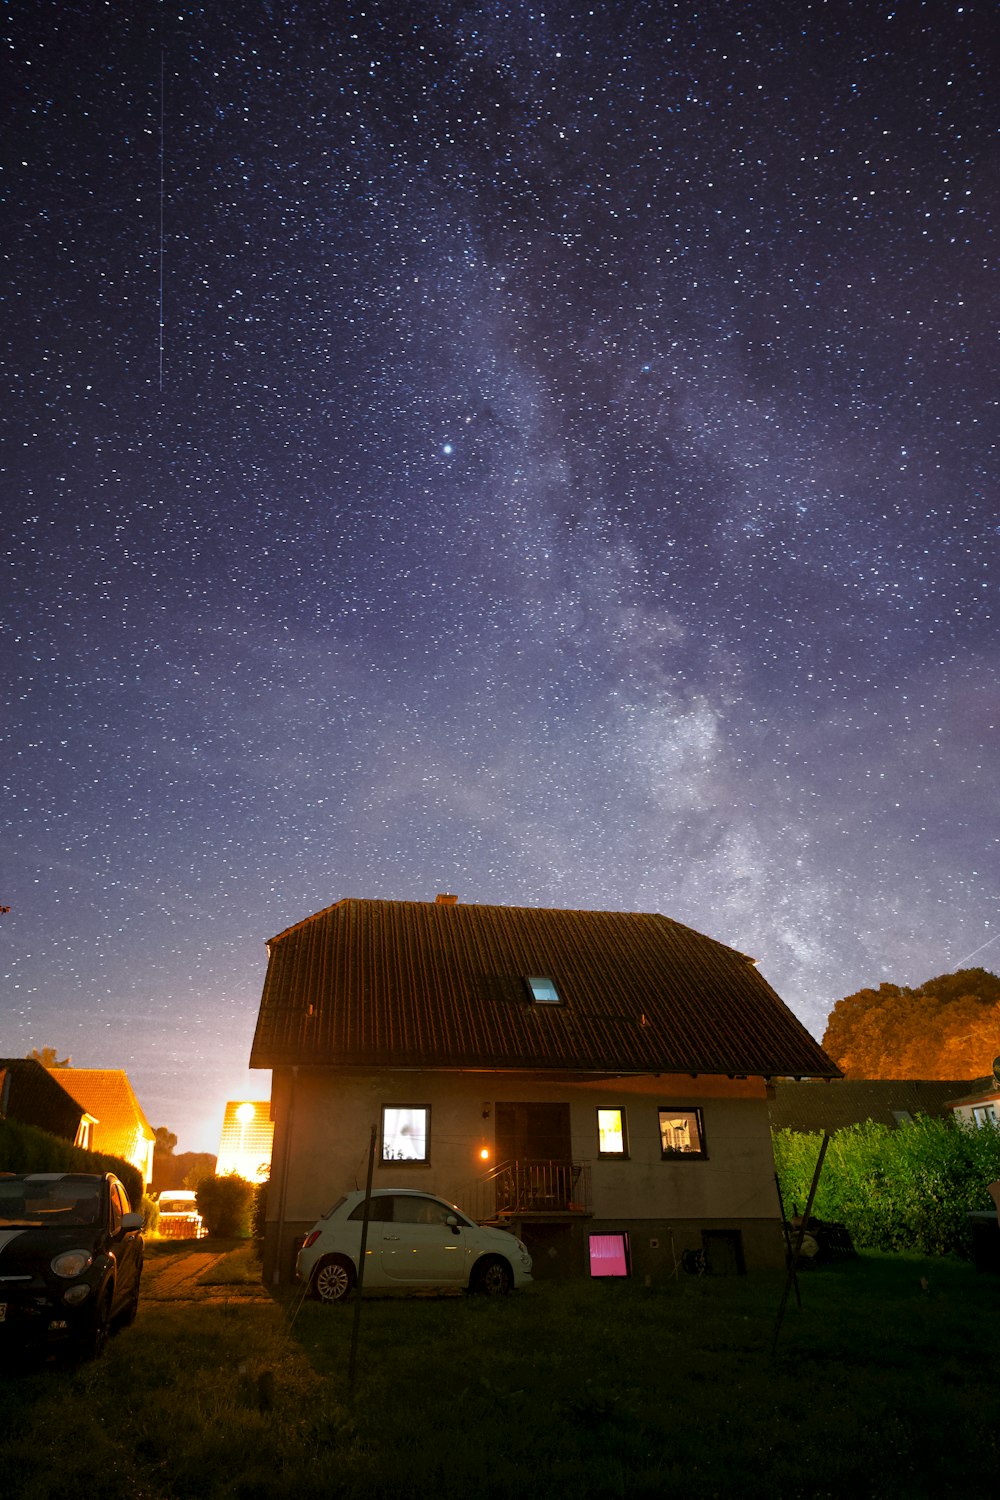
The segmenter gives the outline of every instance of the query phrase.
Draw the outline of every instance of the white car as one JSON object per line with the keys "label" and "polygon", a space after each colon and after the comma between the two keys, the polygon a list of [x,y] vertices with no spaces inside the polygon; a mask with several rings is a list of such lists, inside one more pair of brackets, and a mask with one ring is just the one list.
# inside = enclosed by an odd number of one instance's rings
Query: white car
{"label": "white car", "polygon": [[[449,1290],[463,1289],[488,1295],[502,1295],[531,1281],[531,1258],[525,1246],[509,1232],[478,1225],[454,1205],[423,1191],[379,1188],[371,1193],[363,1285],[364,1291]],[[326,1303],[343,1301],[357,1282],[366,1194],[357,1190],[341,1198],[317,1223],[305,1240],[297,1257],[297,1272],[314,1298]]]}
{"label": "white car", "polygon": [[162,1190],[158,1202],[160,1213],[156,1232],[163,1238],[203,1238],[207,1233],[197,1207],[196,1192],[188,1190]]}

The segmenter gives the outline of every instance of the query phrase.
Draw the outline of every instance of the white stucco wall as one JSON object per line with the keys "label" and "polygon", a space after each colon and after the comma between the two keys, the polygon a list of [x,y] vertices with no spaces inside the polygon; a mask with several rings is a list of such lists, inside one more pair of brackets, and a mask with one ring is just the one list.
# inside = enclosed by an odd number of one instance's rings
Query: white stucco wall
{"label": "white stucco wall", "polygon": [[[279,1208],[280,1193],[272,1193],[268,1216],[311,1223],[344,1192],[365,1185],[371,1125],[379,1129],[383,1104],[430,1106],[430,1164],[379,1163],[377,1142],[374,1187],[420,1187],[463,1205],[477,1179],[495,1163],[494,1123],[496,1102],[569,1103],[573,1161],[590,1164],[593,1214],[601,1218],[653,1219],[776,1218],[777,1206],[766,1099],[762,1080],[674,1077],[576,1082],[488,1073],[432,1075],[390,1071],[349,1075],[300,1068],[295,1084],[290,1140],[285,1132],[289,1074],[274,1073],[275,1145],[272,1170],[276,1187],[287,1161],[287,1185]],[[662,1106],[702,1109],[708,1159],[662,1159],[656,1111]],[[623,1107],[627,1113],[629,1160],[616,1162],[598,1159],[597,1107]],[[478,1154],[485,1145],[492,1153],[485,1166]]]}

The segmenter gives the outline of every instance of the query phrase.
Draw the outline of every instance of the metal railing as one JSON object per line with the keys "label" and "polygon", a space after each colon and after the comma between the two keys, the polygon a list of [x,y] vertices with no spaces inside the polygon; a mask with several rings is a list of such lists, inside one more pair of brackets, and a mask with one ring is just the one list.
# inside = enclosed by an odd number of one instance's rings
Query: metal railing
{"label": "metal railing", "polygon": [[552,1214],[572,1213],[589,1214],[591,1210],[590,1164],[540,1160],[513,1160],[499,1164],[474,1183],[467,1197],[468,1209],[479,1222],[505,1217],[544,1216]]}

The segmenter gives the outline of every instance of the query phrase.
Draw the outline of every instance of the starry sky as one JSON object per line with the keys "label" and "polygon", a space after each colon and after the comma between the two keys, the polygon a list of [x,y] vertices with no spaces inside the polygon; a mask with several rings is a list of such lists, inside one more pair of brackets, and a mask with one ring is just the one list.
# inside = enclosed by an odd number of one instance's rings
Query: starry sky
{"label": "starry sky", "polygon": [[6,6],[3,282],[2,870],[0,1055],[51,1045],[80,1066],[125,1067],[151,1122],[177,1132],[180,1150],[216,1150],[225,1098],[268,1097],[269,1075],[246,1070],[270,936],[344,896],[660,911],[745,951],[818,1038],[837,999],[882,979],[912,985],[968,962],[1000,968],[997,708],[998,403],[996,225],[1000,164],[997,16],[992,3],[712,3],[283,3],[183,5],[30,0]]}

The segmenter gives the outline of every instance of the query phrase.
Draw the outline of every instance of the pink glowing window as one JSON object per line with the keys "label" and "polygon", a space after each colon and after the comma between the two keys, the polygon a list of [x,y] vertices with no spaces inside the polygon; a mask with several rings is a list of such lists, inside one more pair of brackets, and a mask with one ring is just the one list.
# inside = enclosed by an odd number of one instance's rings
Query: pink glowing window
{"label": "pink glowing window", "polygon": [[589,1251],[590,1271],[591,1277],[628,1277],[630,1273],[629,1262],[629,1241],[627,1233],[614,1233],[612,1234],[593,1234],[589,1236]]}

